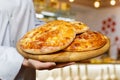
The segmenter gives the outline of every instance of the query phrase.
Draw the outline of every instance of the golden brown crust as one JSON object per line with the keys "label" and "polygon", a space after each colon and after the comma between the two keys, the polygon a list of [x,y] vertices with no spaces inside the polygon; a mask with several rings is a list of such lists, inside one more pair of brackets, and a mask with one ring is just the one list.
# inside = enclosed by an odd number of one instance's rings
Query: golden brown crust
{"label": "golden brown crust", "polygon": [[67,51],[87,51],[96,49],[100,48],[106,44],[106,39],[104,35],[98,32],[92,31],[88,30],[90,31],[87,31],[81,34],[78,34],[74,40],[68,47],[63,50]]}
{"label": "golden brown crust", "polygon": [[79,34],[87,31],[88,29],[89,31],[89,27],[85,24],[81,22],[77,21],[74,21],[70,23],[74,24],[73,25],[76,31],[76,34]]}
{"label": "golden brown crust", "polygon": [[58,51],[65,48],[72,42],[76,35],[76,34],[75,30],[71,24],[72,23],[70,23],[63,21],[55,20],[57,21],[53,21],[48,23],[44,25],[34,29],[25,34],[23,38],[21,38],[19,42],[20,46],[20,47],[22,50],[31,54],[46,54]]}
{"label": "golden brown crust", "polygon": [[20,45],[19,47],[19,42],[17,45],[17,49],[21,55],[27,58],[33,59],[41,61],[45,61],[56,62],[70,62],[77,61],[75,62],[84,60],[88,59],[101,55],[106,52],[109,48],[110,46],[110,42],[108,38],[106,36],[107,43],[102,47],[101,48],[89,51],[77,52],[72,51],[74,52],[64,52],[66,51],[57,52],[53,54],[50,54],[46,55],[48,54],[44,55],[33,55],[25,52],[21,50]]}

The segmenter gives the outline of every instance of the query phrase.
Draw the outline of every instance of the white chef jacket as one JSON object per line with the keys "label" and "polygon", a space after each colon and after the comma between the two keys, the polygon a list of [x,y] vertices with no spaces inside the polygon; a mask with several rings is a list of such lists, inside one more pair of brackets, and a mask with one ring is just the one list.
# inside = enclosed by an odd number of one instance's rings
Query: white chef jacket
{"label": "white chef jacket", "polygon": [[[36,24],[42,24],[45,22],[39,21],[35,18],[35,14],[33,6],[32,0],[0,0],[0,80],[30,80],[34,80],[35,74],[34,76],[35,72],[34,70],[26,69],[22,70],[21,67],[22,63],[24,58],[18,53],[15,47],[17,41],[29,30],[35,27]],[[22,78],[26,76],[27,74],[27,78]],[[33,74],[32,73],[33,71]],[[16,76],[16,79],[15,78]],[[30,79],[27,79],[28,78]]]}

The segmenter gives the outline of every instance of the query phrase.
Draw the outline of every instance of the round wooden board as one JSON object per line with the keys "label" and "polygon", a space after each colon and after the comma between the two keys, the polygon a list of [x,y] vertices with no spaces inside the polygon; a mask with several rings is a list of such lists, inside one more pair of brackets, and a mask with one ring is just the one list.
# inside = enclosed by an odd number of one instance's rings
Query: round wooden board
{"label": "round wooden board", "polygon": [[25,52],[20,49],[19,44],[18,42],[17,45],[18,46],[16,46],[19,53],[24,57],[29,59],[33,59],[41,61],[45,61],[46,63],[46,61],[53,62],[76,62],[88,59],[95,57],[96,57],[103,54],[109,49],[110,45],[110,41],[107,37],[107,43],[102,47],[98,49],[89,51],[81,52],[62,52],[64,51],[54,53],[52,54],[35,55],[28,53]]}

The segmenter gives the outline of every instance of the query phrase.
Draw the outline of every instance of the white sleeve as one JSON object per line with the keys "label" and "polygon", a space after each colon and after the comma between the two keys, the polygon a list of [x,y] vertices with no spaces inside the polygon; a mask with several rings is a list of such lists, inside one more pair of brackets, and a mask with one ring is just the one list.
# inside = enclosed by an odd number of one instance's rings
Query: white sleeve
{"label": "white sleeve", "polygon": [[[0,0],[0,80],[14,80],[15,77],[18,73],[20,69],[24,58],[19,54],[15,48],[11,47],[7,47],[8,46],[10,46],[10,41],[9,39],[13,37],[11,36],[9,36],[9,34],[10,33],[6,31],[10,31],[8,30],[9,24],[8,24],[9,22],[9,18],[10,18],[9,16],[10,12],[8,12],[3,8],[10,8],[8,7],[4,7],[4,5],[5,5],[9,6],[6,4],[3,4],[3,2],[5,3],[6,0]],[[6,42],[6,46],[5,45],[3,42]],[[8,34],[6,37],[5,36],[7,33],[8,33]],[[7,39],[5,39],[5,38],[7,37]]]}
{"label": "white sleeve", "polygon": [[0,45],[0,80],[14,80],[15,77],[19,71],[21,67],[21,65],[23,61],[23,57],[19,54],[15,48],[9,47],[1,47]]}
{"label": "white sleeve", "polygon": [[[0,80],[2,79],[3,80],[14,80],[14,79],[18,73],[20,69],[24,58],[19,54],[15,48],[11,47],[5,47],[8,46],[14,46],[18,39],[27,31],[33,28],[34,28],[35,24],[37,26],[43,24],[44,22],[37,20],[35,16],[34,17],[35,13],[33,7],[34,6],[28,5],[27,5],[30,0],[10,0],[12,1],[16,1],[15,5],[16,4],[18,3],[19,5],[13,9],[14,11],[9,11],[12,9],[9,9],[13,4],[13,8],[14,8],[13,2],[12,4],[7,4],[7,2],[6,3],[4,6],[3,2],[6,1],[7,1],[9,0],[0,0]],[[31,13],[31,9],[33,9],[32,11]],[[11,14],[9,13],[11,12]],[[9,3],[11,2],[8,2]],[[4,8],[6,9],[3,9]],[[7,11],[8,10],[8,13]],[[9,14],[6,14],[7,13]],[[11,17],[13,18],[10,18]]]}

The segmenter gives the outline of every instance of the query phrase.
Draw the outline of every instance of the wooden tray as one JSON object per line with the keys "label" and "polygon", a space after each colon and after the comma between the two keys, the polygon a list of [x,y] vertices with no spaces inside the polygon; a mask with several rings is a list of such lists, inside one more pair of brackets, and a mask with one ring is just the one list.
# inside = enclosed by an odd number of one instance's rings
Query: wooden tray
{"label": "wooden tray", "polygon": [[107,43],[102,47],[98,49],[89,51],[81,52],[64,52],[60,51],[62,52],[57,52],[52,54],[40,55],[35,55],[27,53],[21,50],[19,46],[19,44],[18,42],[16,47],[19,53],[24,57],[29,59],[33,59],[41,61],[57,62],[75,62],[84,60],[99,56],[100,55],[104,54],[109,48],[110,46],[110,41],[107,37]]}

